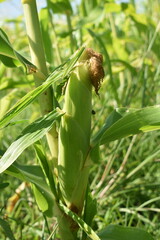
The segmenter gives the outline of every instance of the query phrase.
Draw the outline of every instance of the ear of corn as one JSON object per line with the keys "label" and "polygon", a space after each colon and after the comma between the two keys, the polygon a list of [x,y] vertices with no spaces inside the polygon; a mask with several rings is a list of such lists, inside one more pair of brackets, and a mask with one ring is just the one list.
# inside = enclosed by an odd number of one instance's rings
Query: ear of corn
{"label": "ear of corn", "polygon": [[[102,65],[102,59],[100,54],[97,54],[90,49],[86,49],[81,56],[77,65],[71,74],[66,88],[63,111],[66,113],[62,116],[60,129],[59,134],[59,145],[58,168],[58,174],[60,186],[60,189],[62,193],[63,199],[68,207],[73,211],[80,214],[82,210],[88,179],[89,164],[88,159],[88,154],[90,147],[91,118],[91,114],[92,108],[91,104],[92,94],[92,85],[94,86],[97,94],[98,91],[100,80],[103,76]],[[99,78],[97,77],[97,63],[100,67],[101,73]],[[101,60],[97,59],[99,55]],[[93,71],[94,68],[96,71]]]}

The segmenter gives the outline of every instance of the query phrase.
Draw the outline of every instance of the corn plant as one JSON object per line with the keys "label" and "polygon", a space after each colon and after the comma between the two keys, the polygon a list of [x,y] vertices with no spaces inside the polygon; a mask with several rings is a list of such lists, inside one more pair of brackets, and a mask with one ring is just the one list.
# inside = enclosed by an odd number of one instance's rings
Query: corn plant
{"label": "corn plant", "polygon": [[[20,135],[9,147],[0,160],[0,171],[30,183],[39,209],[48,217],[53,218],[54,215],[57,219],[58,227],[58,231],[57,235],[63,240],[90,239],[97,240],[112,239],[116,240],[125,239],[138,239],[151,240],[154,238],[142,229],[125,227],[114,225],[109,225],[102,231],[96,233],[92,227],[92,221],[96,213],[96,201],[91,194],[89,183],[90,166],[94,164],[98,159],[100,150],[103,145],[107,146],[111,142],[129,136],[135,135],[139,133],[160,129],[160,110],[159,106],[146,107],[141,109],[125,108],[117,108],[107,117],[102,127],[92,134],[91,118],[93,109],[92,102],[92,95],[99,97],[99,91],[104,77],[103,58],[101,54],[96,52],[91,48],[82,46],[66,61],[62,63],[49,74],[47,67],[43,45],[35,0],[22,0],[31,56],[31,61],[29,61],[13,48],[6,33],[1,29],[0,34],[0,58],[3,64],[7,63],[17,66],[22,66],[27,73],[33,75],[35,83],[35,88],[30,91],[9,109],[9,105],[5,104],[4,108],[1,109],[2,114],[0,124],[1,129],[11,125],[13,119],[24,110],[33,102],[38,99],[41,110],[42,116],[30,124],[22,131]],[[21,165],[16,161],[23,151],[33,144],[39,165]],[[51,155],[51,160],[48,160],[45,148],[41,138],[46,135],[47,142]],[[6,221],[0,219],[0,223],[6,231]],[[63,84],[63,88],[60,94],[57,89]],[[14,239],[10,228],[10,239]],[[70,36],[71,43],[74,41],[72,34]],[[75,49],[73,44],[71,51],[73,53]],[[62,61],[59,56],[58,62]],[[69,22],[69,13],[67,18]],[[92,31],[89,32],[94,35]]]}

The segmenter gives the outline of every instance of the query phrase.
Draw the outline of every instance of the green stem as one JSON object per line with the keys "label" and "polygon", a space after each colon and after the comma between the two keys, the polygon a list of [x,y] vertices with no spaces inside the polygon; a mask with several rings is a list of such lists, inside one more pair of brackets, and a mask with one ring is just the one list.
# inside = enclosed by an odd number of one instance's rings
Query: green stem
{"label": "green stem", "polygon": [[[38,86],[42,84],[46,79],[48,74],[48,72],[46,64],[45,55],[42,38],[39,21],[38,16],[37,8],[36,4],[36,0],[21,0],[23,5],[25,21],[26,23],[26,28],[28,37],[31,56],[32,61],[35,66],[37,67],[38,71],[34,74],[34,78],[36,86]],[[53,93],[51,88],[49,88],[44,93],[43,92],[39,98],[39,102],[42,114],[44,115],[53,110]],[[50,132],[47,135],[47,139],[51,152],[52,156],[55,161],[57,161],[57,141],[58,141],[57,137],[56,126],[54,125]],[[41,74],[38,73],[40,72]]]}

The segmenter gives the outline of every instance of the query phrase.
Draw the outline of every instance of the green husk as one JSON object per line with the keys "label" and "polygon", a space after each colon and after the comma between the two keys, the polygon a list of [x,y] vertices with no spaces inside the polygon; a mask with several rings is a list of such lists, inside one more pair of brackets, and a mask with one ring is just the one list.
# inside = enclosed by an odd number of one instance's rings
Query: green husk
{"label": "green husk", "polygon": [[[63,110],[65,114],[62,116],[58,139],[59,139],[58,146],[59,151],[58,156],[58,181],[63,203],[72,211],[79,215],[81,215],[83,209],[87,186],[88,184],[88,180],[90,161],[89,155],[90,149],[91,122],[92,102],[92,87],[93,85],[97,94],[100,86],[100,81],[103,77],[102,59],[101,55],[96,53],[90,49],[85,49],[83,53],[72,72],[68,81],[65,93]],[[73,231],[70,226],[67,227],[64,222],[69,220],[64,217],[62,221],[62,217],[60,226],[64,225],[66,230]],[[61,237],[65,239],[64,234],[65,236],[64,230],[60,228]],[[78,228],[75,228],[75,233]],[[71,221],[71,224],[74,225]]]}
{"label": "green husk", "polygon": [[[92,103],[92,86],[94,85],[96,93],[98,92],[99,84],[100,80],[103,76],[102,59],[101,55],[96,53],[90,49],[86,49],[83,53],[70,77],[66,88],[63,111],[66,113],[62,116],[60,129],[59,136],[59,145],[58,168],[58,174],[61,192],[64,200],[67,206],[72,210],[79,214],[80,214],[83,208],[84,199],[88,180],[89,162],[88,154],[90,147],[91,119]],[[100,74],[98,78],[98,69]]]}

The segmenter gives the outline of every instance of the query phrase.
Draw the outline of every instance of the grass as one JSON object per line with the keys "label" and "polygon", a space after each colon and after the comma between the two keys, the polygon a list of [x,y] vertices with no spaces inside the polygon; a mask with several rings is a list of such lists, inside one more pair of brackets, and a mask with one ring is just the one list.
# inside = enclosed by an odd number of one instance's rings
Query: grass
{"label": "grass", "polygon": [[[41,19],[41,24],[49,29],[47,39],[44,31],[43,38],[45,45],[50,44],[52,56],[47,55],[48,67],[51,71],[62,62],[64,62],[77,47],[86,44],[102,53],[104,58],[105,77],[98,96],[94,95],[93,100],[93,109],[96,113],[92,115],[92,133],[96,132],[115,107],[124,107],[139,108],[159,104],[159,74],[160,70],[159,61],[160,57],[159,53],[160,37],[157,27],[159,23],[159,1],[152,1],[146,0],[143,9],[144,15],[136,13],[132,5],[123,4],[120,10],[117,4],[102,3],[104,1],[97,1],[97,5],[86,3],[80,5],[68,16],[64,10],[57,15],[52,8],[46,18]],[[160,204],[159,199],[160,175],[159,171],[160,157],[159,147],[160,131],[155,131],[115,141],[101,147],[100,160],[91,165],[89,181],[93,195],[97,200],[98,210],[92,226],[95,231],[102,229],[109,224],[116,224],[139,227],[148,230],[156,240],[160,240]],[[0,183],[9,182],[9,186],[4,189],[0,189],[0,218],[8,222],[14,234],[15,239],[25,239],[29,240],[48,239],[53,230],[52,240],[56,231],[56,219],[52,220],[47,218],[38,209],[29,184],[22,192],[12,211],[8,213],[6,209],[9,198],[13,195],[21,183],[20,181],[3,173],[0,177]],[[2,97],[12,93],[13,97],[8,106],[11,106],[33,88],[33,80],[31,76],[24,77],[22,69],[12,68],[7,68],[0,62],[1,90],[0,100],[2,105]],[[40,113],[37,100],[14,120],[26,120],[0,130],[0,150],[2,154],[16,138],[25,126],[39,117]],[[29,58],[29,51],[27,47],[27,40],[22,22],[16,18],[12,26],[4,19],[4,29],[11,39],[14,48]],[[19,163],[30,164],[36,164],[37,162],[33,147],[29,147],[18,159]],[[0,239],[6,239],[4,232],[0,232]],[[53,17],[53,24],[46,19]],[[63,91],[63,87],[59,86],[59,91]],[[67,26],[66,15],[69,22]],[[64,99],[60,98],[62,104]],[[51,158],[48,151],[47,156]]]}

